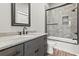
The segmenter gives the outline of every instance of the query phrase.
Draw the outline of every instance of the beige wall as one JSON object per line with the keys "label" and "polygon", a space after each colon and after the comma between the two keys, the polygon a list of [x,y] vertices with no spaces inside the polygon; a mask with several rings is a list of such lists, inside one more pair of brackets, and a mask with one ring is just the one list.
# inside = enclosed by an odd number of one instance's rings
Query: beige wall
{"label": "beige wall", "polygon": [[31,24],[32,25],[31,28],[34,29],[39,32],[45,32],[45,14],[44,5],[46,4],[40,3],[32,3],[31,6],[31,21],[32,19]]}
{"label": "beige wall", "polygon": [[[11,4],[9,3],[0,3],[0,32],[13,32],[22,31],[22,27],[21,27],[17,26],[19,27],[15,26],[11,26]],[[44,11],[44,4],[36,3],[38,4],[35,3],[33,4],[31,4],[31,27],[27,29],[30,30],[28,29],[32,30],[32,29],[37,31],[40,32],[44,32],[44,25],[45,27],[44,20],[45,22],[44,14],[45,16]]]}

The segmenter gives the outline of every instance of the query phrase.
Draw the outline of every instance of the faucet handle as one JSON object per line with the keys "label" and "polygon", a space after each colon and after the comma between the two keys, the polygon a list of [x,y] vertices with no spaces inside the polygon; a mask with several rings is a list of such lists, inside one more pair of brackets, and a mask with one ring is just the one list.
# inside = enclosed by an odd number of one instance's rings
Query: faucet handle
{"label": "faucet handle", "polygon": [[73,33],[77,35],[78,35],[77,31],[76,33]]}
{"label": "faucet handle", "polygon": [[18,32],[18,35],[22,35],[22,32]]}
{"label": "faucet handle", "polygon": [[78,40],[75,38],[73,38],[73,40]]}
{"label": "faucet handle", "polygon": [[23,34],[27,34],[27,29],[26,31],[27,27],[25,25],[23,28]]}

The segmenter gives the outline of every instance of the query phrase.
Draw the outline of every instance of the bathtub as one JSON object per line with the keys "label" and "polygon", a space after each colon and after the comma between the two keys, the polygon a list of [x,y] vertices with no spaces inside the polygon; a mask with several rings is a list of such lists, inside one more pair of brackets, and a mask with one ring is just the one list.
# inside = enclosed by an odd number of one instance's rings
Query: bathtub
{"label": "bathtub", "polygon": [[75,44],[73,45],[77,44],[77,41],[75,40],[70,39],[66,38],[54,37],[55,36],[51,36],[47,37],[48,50],[46,51],[50,54],[53,54],[53,48],[58,44],[56,43],[61,42],[69,44]]}

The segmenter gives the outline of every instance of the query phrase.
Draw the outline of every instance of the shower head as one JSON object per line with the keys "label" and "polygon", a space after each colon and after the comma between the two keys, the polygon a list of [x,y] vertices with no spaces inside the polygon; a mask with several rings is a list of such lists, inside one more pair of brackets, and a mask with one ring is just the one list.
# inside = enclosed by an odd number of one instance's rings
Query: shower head
{"label": "shower head", "polygon": [[71,11],[74,12],[75,12],[77,8],[75,8]]}

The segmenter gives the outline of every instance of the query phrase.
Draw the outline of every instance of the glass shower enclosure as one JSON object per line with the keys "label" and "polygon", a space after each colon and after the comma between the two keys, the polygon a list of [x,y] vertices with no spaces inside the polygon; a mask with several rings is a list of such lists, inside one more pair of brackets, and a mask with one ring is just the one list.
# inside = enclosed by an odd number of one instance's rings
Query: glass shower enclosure
{"label": "glass shower enclosure", "polygon": [[[74,39],[72,38],[77,38],[77,34],[76,36],[77,32],[77,11],[76,7],[77,9],[77,4],[76,3],[72,3],[68,4],[69,3],[58,5],[54,3],[50,3],[52,4],[48,4],[47,8],[48,6],[48,9],[46,9],[46,31],[48,34],[48,36],[52,36],[65,38],[69,38]],[[55,5],[56,5],[56,6],[55,7]]]}

